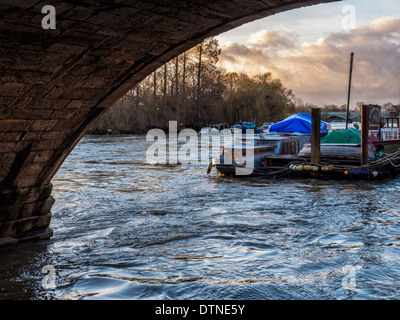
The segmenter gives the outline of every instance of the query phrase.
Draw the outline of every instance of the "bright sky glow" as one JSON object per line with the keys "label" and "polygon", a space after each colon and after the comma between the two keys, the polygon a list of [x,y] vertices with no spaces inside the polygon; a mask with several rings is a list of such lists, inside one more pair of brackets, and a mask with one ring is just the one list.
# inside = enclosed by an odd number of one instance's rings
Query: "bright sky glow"
{"label": "bright sky glow", "polygon": [[[245,25],[220,35],[217,37],[223,50],[219,64],[228,71],[252,74],[261,73],[270,71],[276,77],[281,79],[285,87],[292,89],[297,96],[305,101],[319,105],[330,104],[345,105],[347,98],[348,74],[351,51],[355,54],[351,103],[353,107],[359,101],[382,104],[390,101],[396,104],[400,104],[400,0],[349,0],[334,3],[317,5],[293,10],[268,17]],[[354,9],[354,28],[346,28],[350,11],[341,12],[346,5]]]}

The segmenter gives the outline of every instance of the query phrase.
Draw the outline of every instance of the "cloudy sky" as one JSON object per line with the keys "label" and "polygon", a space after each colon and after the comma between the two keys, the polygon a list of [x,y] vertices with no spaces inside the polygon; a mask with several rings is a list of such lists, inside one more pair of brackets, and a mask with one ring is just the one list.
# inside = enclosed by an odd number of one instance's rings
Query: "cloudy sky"
{"label": "cloudy sky", "polygon": [[291,88],[296,96],[307,102],[319,105],[330,104],[342,105],[347,103],[347,95],[351,52],[354,52],[354,63],[351,102],[353,108],[358,101],[373,104],[382,104],[386,102],[400,104],[400,0],[349,0],[328,4],[324,4],[298,9],[268,17],[242,26],[217,37],[222,48],[219,65],[230,71],[257,74],[270,71],[273,76],[280,79],[286,88]]}

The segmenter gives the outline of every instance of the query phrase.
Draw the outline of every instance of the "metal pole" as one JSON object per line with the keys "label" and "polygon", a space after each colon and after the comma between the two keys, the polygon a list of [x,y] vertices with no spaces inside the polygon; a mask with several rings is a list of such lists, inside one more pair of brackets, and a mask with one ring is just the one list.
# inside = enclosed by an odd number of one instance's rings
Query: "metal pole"
{"label": "metal pole", "polygon": [[351,56],[350,68],[349,79],[348,96],[347,104],[346,121],[346,130],[348,129],[349,115],[350,96],[351,92],[351,84],[352,78],[353,64],[354,54],[352,51]]}
{"label": "metal pole", "polygon": [[321,109],[317,108],[312,108],[311,117],[312,115],[311,124],[312,124],[311,131],[311,162],[314,164],[319,164],[320,162],[320,153],[321,125]]}

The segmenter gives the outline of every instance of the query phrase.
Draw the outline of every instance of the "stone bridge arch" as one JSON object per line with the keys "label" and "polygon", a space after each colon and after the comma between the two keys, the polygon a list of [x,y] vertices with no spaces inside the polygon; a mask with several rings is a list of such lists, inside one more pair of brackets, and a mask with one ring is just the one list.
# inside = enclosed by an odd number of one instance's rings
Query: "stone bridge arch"
{"label": "stone bridge arch", "polygon": [[[51,196],[51,180],[67,156],[92,124],[111,106],[139,81],[171,59],[205,39],[257,19],[280,12],[314,4],[333,2],[338,0],[124,0],[103,1],[87,0],[82,1],[0,0],[0,116],[0,246],[52,237],[52,231],[49,227],[54,200]],[[42,20],[46,14],[41,13],[44,5],[53,5],[56,10],[56,29],[42,29]]]}

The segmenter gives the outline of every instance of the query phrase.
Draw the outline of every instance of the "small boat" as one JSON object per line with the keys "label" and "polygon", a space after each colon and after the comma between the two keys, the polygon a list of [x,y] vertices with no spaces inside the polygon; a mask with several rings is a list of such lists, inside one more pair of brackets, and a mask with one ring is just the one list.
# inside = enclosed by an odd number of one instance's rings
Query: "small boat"
{"label": "small boat", "polygon": [[209,127],[204,127],[200,130],[199,134],[202,135],[217,135],[221,134],[223,135],[227,134],[231,134],[231,132],[227,123],[219,123],[221,124],[216,124],[208,126]]}
{"label": "small boat", "polygon": [[236,138],[231,146],[227,147],[222,147],[219,155],[213,159],[207,170],[209,174],[213,165],[215,166],[217,173],[221,175],[255,175],[260,174],[264,166],[263,160],[266,155],[284,155],[288,158],[294,157],[301,149],[305,143],[310,142],[310,136],[301,134],[257,134],[252,139],[240,138]]}
{"label": "small boat", "polygon": [[202,135],[208,135],[219,134],[219,132],[216,128],[210,127],[204,127],[200,130],[199,134]]}
{"label": "small boat", "polygon": [[267,123],[263,123],[263,124],[259,129],[260,131],[264,133],[268,133],[270,128],[270,126],[274,124],[273,122],[265,122]]}
{"label": "small boat", "polygon": [[260,133],[263,131],[259,128],[258,128],[255,122],[239,121],[241,122],[235,123],[232,127],[231,125],[230,129],[233,134],[235,128],[236,129],[241,129],[244,134],[246,133],[246,130],[251,129],[249,130],[254,130],[254,133]]}

